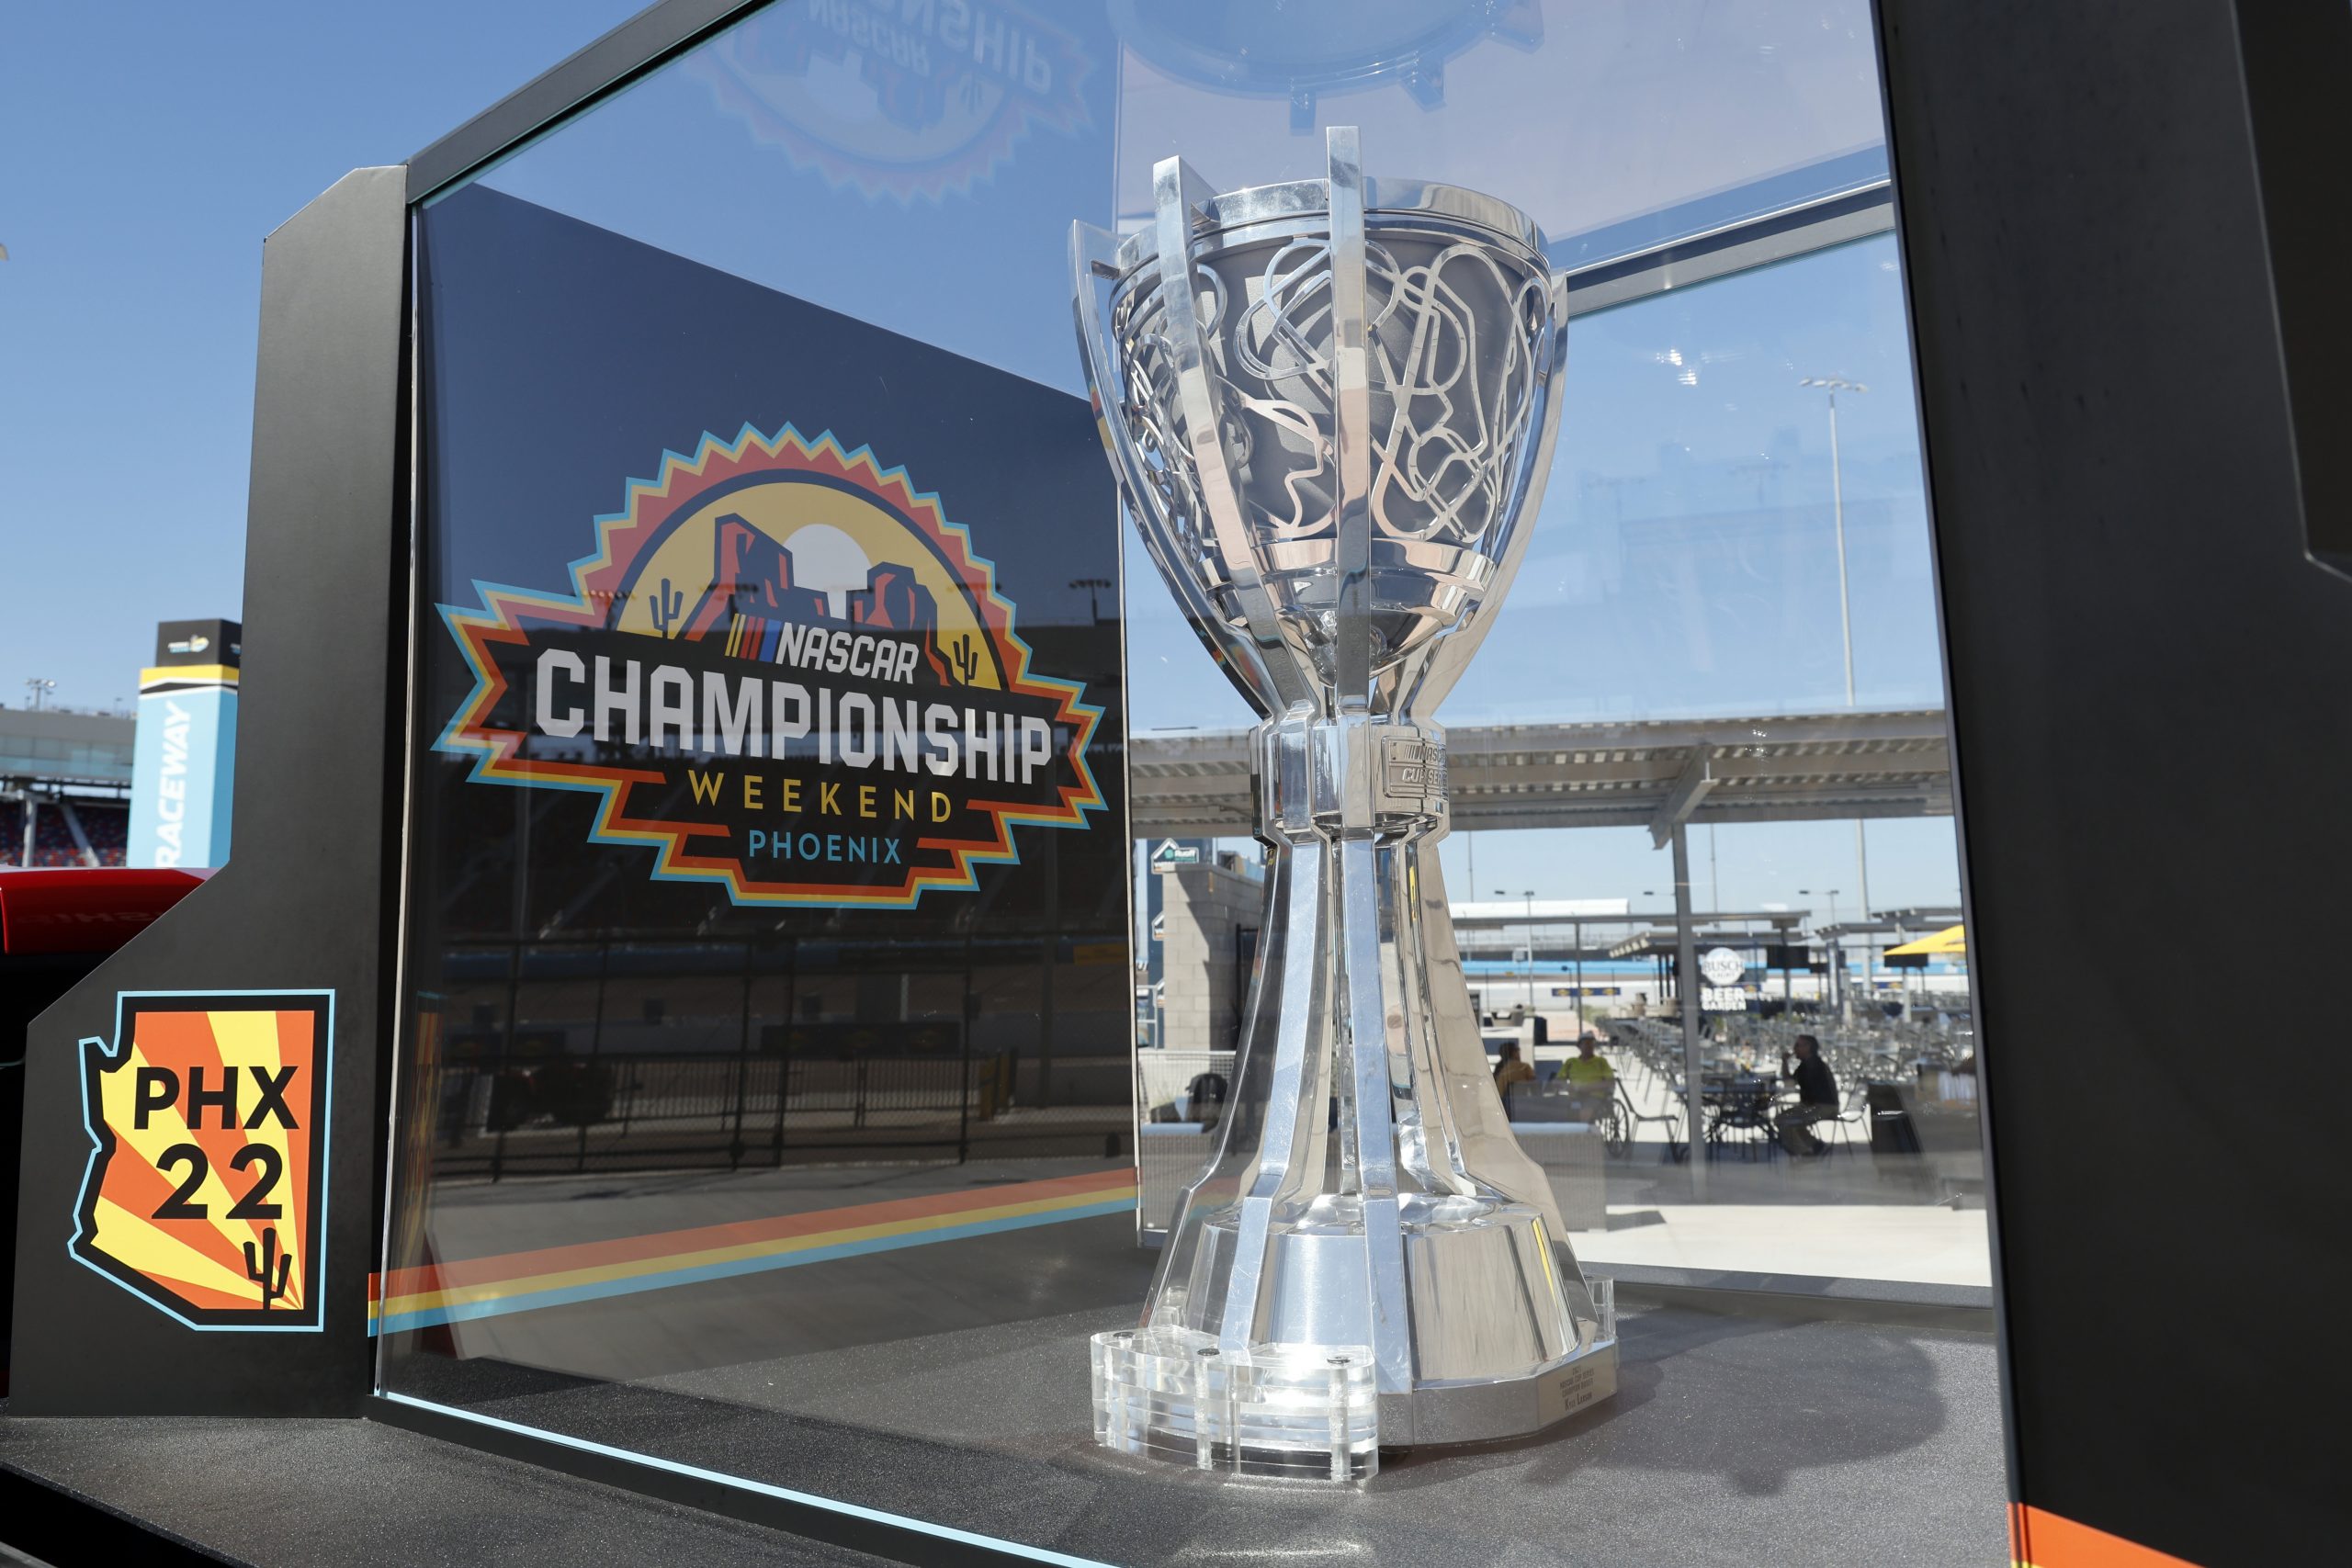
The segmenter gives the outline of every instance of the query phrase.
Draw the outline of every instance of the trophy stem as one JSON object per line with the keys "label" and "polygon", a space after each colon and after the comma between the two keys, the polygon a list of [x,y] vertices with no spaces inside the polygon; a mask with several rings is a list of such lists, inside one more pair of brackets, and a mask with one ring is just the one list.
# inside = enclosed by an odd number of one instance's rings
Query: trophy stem
{"label": "trophy stem", "polygon": [[1329,858],[1329,898],[1337,928],[1330,984],[1345,1012],[1331,1043],[1343,1064],[1337,1113],[1345,1133],[1341,1191],[1352,1186],[1360,1200],[1369,1336],[1379,1388],[1391,1395],[1411,1388],[1413,1361],[1399,1198],[1397,1090],[1411,1094],[1413,1072],[1397,964],[1396,889],[1382,874],[1396,871],[1400,856],[1358,838],[1335,844]]}
{"label": "trophy stem", "polygon": [[[1382,1445],[1472,1440],[1530,1431],[1613,1388],[1613,1333],[1564,1238],[1549,1181],[1513,1138],[1488,1069],[1453,937],[1431,821],[1396,830],[1283,830],[1281,800],[1270,800],[1265,918],[1219,1156],[1187,1191],[1174,1219],[1142,1325],[1157,1343],[1195,1343],[1227,1359],[1329,1352],[1369,1363]],[[1284,720],[1263,727],[1279,784]]]}

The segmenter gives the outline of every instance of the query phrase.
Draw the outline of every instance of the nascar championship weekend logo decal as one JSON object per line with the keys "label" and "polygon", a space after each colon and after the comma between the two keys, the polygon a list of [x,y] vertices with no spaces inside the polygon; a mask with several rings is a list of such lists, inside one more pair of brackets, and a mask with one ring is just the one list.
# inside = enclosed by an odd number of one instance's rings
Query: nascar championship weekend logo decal
{"label": "nascar championship weekend logo decal", "polygon": [[218,992],[119,994],[115,1042],[84,1040],[85,1121],[95,1145],[79,1200],[72,1256],[182,1322],[203,1330],[316,1330],[322,1326],[319,1287],[333,995],[326,992]]}
{"label": "nascar championship weekend logo decal", "polygon": [[1014,827],[1076,828],[1104,803],[1084,756],[1102,714],[1077,682],[1037,674],[990,566],[933,497],[863,448],[848,452],[828,433],[808,440],[788,426],[771,438],[747,426],[731,443],[707,434],[692,457],[666,453],[656,479],[630,482],[623,509],[595,519],[595,552],[572,563],[568,593],[475,583],[481,608],[440,607],[476,682],[435,747],[474,759],[470,780],[596,795],[591,842],[646,850],[655,880],[705,884],[739,904],[912,908],[927,890],[970,890],[980,864],[1018,862]]}

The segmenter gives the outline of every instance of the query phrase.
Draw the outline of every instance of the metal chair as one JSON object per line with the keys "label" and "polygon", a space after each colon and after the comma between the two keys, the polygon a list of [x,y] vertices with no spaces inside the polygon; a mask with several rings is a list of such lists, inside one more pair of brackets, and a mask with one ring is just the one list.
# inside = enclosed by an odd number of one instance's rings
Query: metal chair
{"label": "metal chair", "polygon": [[1620,1077],[1616,1084],[1618,1108],[1617,1123],[1623,1130],[1622,1141],[1604,1145],[1610,1154],[1616,1154],[1637,1139],[1641,1123],[1654,1122],[1665,1123],[1667,1132],[1667,1145],[1660,1162],[1682,1163],[1688,1156],[1688,1142],[1676,1100],[1668,1099],[1667,1110],[1654,1113],[1643,1113],[1634,1103],[1625,1081]]}
{"label": "metal chair", "polygon": [[1867,1097],[1867,1086],[1858,1080],[1848,1091],[1845,1106],[1838,1115],[1826,1120],[1835,1127],[1837,1144],[1843,1144],[1850,1154],[1852,1147],[1851,1130],[1857,1127],[1867,1127],[1871,1112]]}

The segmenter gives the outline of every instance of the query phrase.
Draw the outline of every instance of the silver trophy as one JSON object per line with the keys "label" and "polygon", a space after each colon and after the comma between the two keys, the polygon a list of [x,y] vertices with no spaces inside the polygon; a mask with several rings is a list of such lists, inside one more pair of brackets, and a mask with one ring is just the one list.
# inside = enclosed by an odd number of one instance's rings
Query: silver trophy
{"label": "silver trophy", "polygon": [[1080,337],[1109,454],[1147,548],[1210,652],[1264,718],[1253,733],[1260,836],[1270,850],[1264,925],[1219,1152],[1178,1208],[1140,1325],[1094,1337],[1096,1436],[1110,1447],[1219,1469],[1357,1478],[1374,1472],[1379,1450],[1528,1434],[1615,1390],[1615,1331],[1607,1286],[1589,1288],[1566,1240],[1548,1179],[1515,1140],[1492,1077],[1453,939],[1435,842],[1448,830],[1443,732],[1427,720],[1471,658],[1524,552],[1556,433],[1566,316],[1535,224],[1507,204],[1454,186],[1364,178],[1353,127],[1329,130],[1329,177],[1215,193],[1180,159],[1156,165],[1154,222],[1123,239],[1080,223],[1071,237]]}

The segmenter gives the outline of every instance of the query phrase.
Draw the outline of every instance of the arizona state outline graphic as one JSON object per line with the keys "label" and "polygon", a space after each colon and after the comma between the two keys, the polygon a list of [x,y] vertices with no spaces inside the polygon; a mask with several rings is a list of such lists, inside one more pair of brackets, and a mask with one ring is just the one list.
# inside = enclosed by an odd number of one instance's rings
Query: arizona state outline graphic
{"label": "arizona state outline graphic", "polygon": [[85,1115],[93,1147],[77,1203],[71,1253],[77,1260],[190,1327],[208,1330],[314,1331],[322,1326],[321,1290],[334,998],[326,991],[120,992],[113,1043],[93,1036],[81,1042]]}

